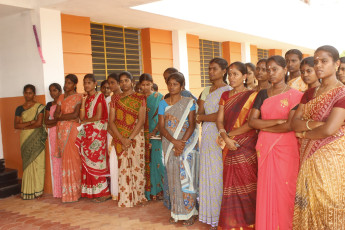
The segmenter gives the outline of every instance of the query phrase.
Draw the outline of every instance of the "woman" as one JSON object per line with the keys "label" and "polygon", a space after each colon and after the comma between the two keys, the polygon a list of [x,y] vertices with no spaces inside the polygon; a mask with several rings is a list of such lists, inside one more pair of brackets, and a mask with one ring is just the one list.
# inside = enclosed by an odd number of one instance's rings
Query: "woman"
{"label": "woman", "polygon": [[96,202],[102,202],[110,198],[110,193],[107,178],[109,175],[106,156],[107,154],[107,123],[108,115],[106,102],[103,94],[96,91],[97,83],[93,74],[86,74],[83,80],[85,93],[83,96],[80,112],[80,118],[82,125],[78,128],[79,132],[76,141],[76,145],[78,146],[81,158],[82,166],[82,178],[81,185],[82,187],[81,196],[93,199]]}
{"label": "woman", "polygon": [[249,112],[253,105],[257,92],[252,90],[248,90],[244,85],[245,80],[247,76],[247,68],[242,62],[234,62],[228,68],[228,79],[233,90],[224,92],[221,97],[219,103],[219,108],[217,120],[217,126],[220,135],[225,144],[223,152],[223,164],[224,168],[223,177],[223,194],[220,213],[219,225],[219,229],[250,229],[254,228],[255,220],[256,196],[257,168],[257,160],[255,146],[257,139],[257,135],[256,130],[251,129],[248,125],[247,120]]}
{"label": "woman", "polygon": [[203,92],[201,97],[198,101],[199,107],[196,119],[197,123],[202,122],[202,128],[200,152],[200,191],[199,200],[200,204],[199,209],[199,220],[204,223],[211,225],[211,227],[216,228],[218,224],[223,187],[223,182],[222,152],[221,148],[216,143],[216,139],[218,135],[218,131],[215,123],[219,106],[218,105],[222,93],[231,89],[225,82],[227,74],[227,61],[222,58],[213,58],[209,64],[209,77],[212,84],[207,95]]}
{"label": "woman", "polygon": [[272,86],[268,80],[268,75],[266,69],[266,65],[267,59],[260,59],[257,63],[255,71],[255,76],[258,81],[258,85],[253,89],[257,91],[259,91],[258,92],[263,89],[267,89]]}
{"label": "woman", "polygon": [[255,72],[256,68],[254,64],[250,63],[245,63],[245,64],[247,71],[247,77],[245,81],[245,87],[250,90],[254,89],[257,85],[257,82],[255,76]]}
{"label": "woman", "polygon": [[23,164],[23,171],[21,191],[21,195],[22,199],[27,200],[37,198],[42,196],[44,187],[45,165],[45,142],[47,138],[47,133],[42,125],[43,121],[44,105],[41,104],[35,101],[36,90],[34,85],[29,84],[24,86],[23,95],[24,93],[25,103],[17,108],[15,112],[15,116],[14,129],[21,129],[20,137],[21,153]]}
{"label": "woman", "polygon": [[61,157],[58,156],[57,148],[56,144],[57,140],[57,136],[56,127],[57,122],[54,118],[54,114],[57,106],[57,102],[62,92],[61,86],[57,83],[52,83],[49,87],[50,95],[54,100],[51,102],[47,103],[46,107],[45,120],[44,122],[47,128],[49,128],[49,135],[50,153],[51,159],[50,157],[51,168],[53,193],[53,197],[60,198],[62,197],[62,187],[61,183],[62,175],[62,165]]}
{"label": "woman", "polygon": [[107,80],[105,80],[101,82],[101,91],[104,96],[107,106],[107,110],[109,111],[109,109],[111,98],[111,90],[109,84]]}
{"label": "woman", "polygon": [[271,56],[267,61],[267,69],[269,80],[273,85],[268,89],[261,90],[258,94],[250,114],[249,121],[249,126],[256,129],[260,130],[256,146],[258,161],[257,203],[256,210],[256,219],[255,228],[261,230],[292,229],[293,210],[297,177],[299,164],[299,158],[298,143],[294,133],[291,130],[290,123],[294,112],[293,108],[299,103],[303,93],[289,87],[285,82],[286,68],[286,63],[283,57],[279,56]]}
{"label": "woman", "polygon": [[113,138],[114,134],[111,130],[110,120],[110,108],[111,102],[115,96],[116,95],[120,95],[118,94],[122,93],[119,83],[119,79],[117,74],[116,73],[112,73],[108,76],[107,80],[109,84],[110,89],[113,94],[110,101],[107,105],[108,106],[109,120],[108,125],[107,144],[109,157],[109,161],[110,183],[110,190],[112,198],[112,200],[117,200],[118,198],[118,161],[115,149],[112,143]]}
{"label": "woman", "polygon": [[303,59],[300,66],[302,81],[303,79],[304,83],[308,85],[308,89],[315,88],[313,87],[318,87],[320,84],[319,80],[314,70],[314,58],[312,57],[308,57],[304,59]]}
{"label": "woman", "polygon": [[345,87],[336,77],[336,70],[339,65],[339,53],[333,46],[322,46],[315,51],[314,58],[314,67],[317,77],[322,80],[321,85],[315,88],[308,89],[305,93],[297,110],[293,118],[292,126],[301,141],[300,156],[300,168],[297,183],[293,222],[293,229],[344,229],[345,203],[344,193],[345,189],[345,149],[345,128],[344,124],[345,116]]}
{"label": "woman", "polygon": [[337,74],[339,76],[337,76],[340,82],[342,82],[344,85],[345,81],[345,57],[342,57],[338,60],[340,60],[340,63]]}
{"label": "woman", "polygon": [[119,190],[118,207],[132,207],[147,201],[145,197],[145,187],[146,183],[145,176],[145,149],[144,126],[146,115],[146,99],[144,95],[137,93],[133,90],[133,76],[128,72],[123,72],[119,74],[120,86],[122,90],[121,94],[113,96],[111,104],[109,124],[114,135],[113,142],[118,159],[119,183]]}
{"label": "woman", "polygon": [[177,72],[170,75],[167,80],[167,83],[170,96],[169,98],[161,101],[159,105],[159,129],[163,137],[162,142],[164,157],[164,162],[167,170],[171,207],[171,217],[169,222],[173,224],[180,220],[184,220],[183,224],[187,226],[194,224],[195,217],[198,213],[195,206],[198,186],[198,134],[195,121],[195,103],[193,99],[181,96],[185,81],[182,73]]}
{"label": "woman", "polygon": [[78,132],[77,128],[79,125],[79,115],[82,97],[82,95],[76,92],[76,86],[78,82],[78,78],[73,74],[68,74],[65,78],[64,90],[65,94],[60,96],[57,103],[57,107],[54,116],[57,120],[57,157],[61,157],[62,161],[62,202],[77,202],[81,195],[81,164],[79,152],[77,147],[75,144]]}
{"label": "woman", "polygon": [[150,201],[152,195],[154,200],[159,196],[162,197],[163,185],[163,181],[165,169],[162,159],[162,144],[158,129],[158,110],[159,102],[162,100],[163,96],[162,94],[153,91],[153,80],[151,75],[145,73],[140,76],[139,81],[142,93],[146,96],[147,100],[147,108],[148,114],[147,114],[149,129],[149,141],[151,154],[151,158],[149,162],[150,166],[150,178],[151,186],[150,191],[145,191],[146,198]]}

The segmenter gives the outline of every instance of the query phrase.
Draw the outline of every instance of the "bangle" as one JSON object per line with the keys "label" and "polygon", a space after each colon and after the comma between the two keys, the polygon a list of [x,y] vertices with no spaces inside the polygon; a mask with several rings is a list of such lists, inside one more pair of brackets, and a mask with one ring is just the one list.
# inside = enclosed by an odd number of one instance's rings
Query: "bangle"
{"label": "bangle", "polygon": [[81,107],[80,111],[82,111],[86,109],[82,109]]}
{"label": "bangle", "polygon": [[304,140],[306,133],[306,131],[303,131],[302,133],[302,137]]}
{"label": "bangle", "polygon": [[219,135],[223,132],[227,133],[226,132],[226,130],[224,129],[220,129],[219,131]]}
{"label": "bangle", "polygon": [[306,123],[306,126],[308,130],[312,130],[309,125],[309,122],[313,120],[309,119],[308,119]]}

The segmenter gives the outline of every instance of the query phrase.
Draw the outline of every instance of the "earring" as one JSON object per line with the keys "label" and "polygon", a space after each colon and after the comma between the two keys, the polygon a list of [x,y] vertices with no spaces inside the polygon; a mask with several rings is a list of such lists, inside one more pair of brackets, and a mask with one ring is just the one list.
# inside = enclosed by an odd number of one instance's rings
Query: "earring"
{"label": "earring", "polygon": [[244,78],[243,83],[246,83],[246,80]]}

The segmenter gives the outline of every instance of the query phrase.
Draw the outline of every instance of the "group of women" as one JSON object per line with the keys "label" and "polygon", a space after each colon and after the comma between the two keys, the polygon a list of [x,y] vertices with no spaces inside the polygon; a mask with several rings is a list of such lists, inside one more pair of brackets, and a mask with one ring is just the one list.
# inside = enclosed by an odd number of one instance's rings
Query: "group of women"
{"label": "group of women", "polygon": [[[25,104],[16,109],[15,128],[21,129],[21,146],[24,170],[22,192],[23,199],[31,199],[42,195],[44,175],[44,143],[47,136],[42,122],[49,128],[49,134],[54,193],[54,197],[62,197],[63,202],[77,201],[81,197],[93,198],[97,203],[112,197],[122,207],[132,207],[151,199],[164,199],[164,203],[171,211],[170,224],[182,220],[184,225],[192,225],[198,215],[199,221],[209,224],[212,229],[342,229],[345,224],[345,197],[343,192],[345,188],[345,147],[345,86],[336,78],[340,68],[339,52],[332,46],[322,46],[315,51],[314,56],[298,60],[300,77],[308,89],[302,92],[289,86],[288,77],[297,83],[298,73],[287,74],[295,57],[272,56],[258,61],[257,65],[236,62],[229,64],[222,58],[213,58],[209,64],[209,75],[212,85],[204,89],[197,101],[190,92],[184,89],[185,81],[183,74],[172,68],[167,69],[164,74],[169,93],[165,96],[152,90],[153,80],[149,74],[141,75],[139,81],[141,93],[134,92],[133,76],[128,72],[109,75],[107,80],[101,84],[102,93],[95,91],[97,85],[93,75],[89,74],[84,77],[84,95],[76,93],[77,76],[66,75],[63,96],[59,84],[52,84],[49,88],[53,101],[45,107],[34,101],[35,89],[31,84],[24,87]],[[199,145],[199,123],[202,129]],[[297,55],[294,50],[286,55]]]}

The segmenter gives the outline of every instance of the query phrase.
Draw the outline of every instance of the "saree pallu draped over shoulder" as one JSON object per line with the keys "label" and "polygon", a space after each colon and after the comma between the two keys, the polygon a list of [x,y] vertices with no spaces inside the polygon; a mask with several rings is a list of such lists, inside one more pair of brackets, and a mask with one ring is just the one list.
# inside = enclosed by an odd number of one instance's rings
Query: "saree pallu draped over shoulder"
{"label": "saree pallu draped over shoulder", "polygon": [[107,179],[109,175],[109,171],[107,163],[107,123],[108,115],[106,102],[103,93],[98,92],[92,96],[88,96],[85,102],[85,109],[86,117],[89,119],[93,117],[97,114],[97,109],[100,104],[102,108],[102,112],[100,120],[92,122],[85,123],[78,127],[79,132],[76,141],[80,154],[82,165],[82,178],[81,183],[82,189],[81,196],[89,198],[97,198],[110,195]]}
{"label": "saree pallu draped over shoulder", "polygon": [[[275,133],[260,131],[256,147],[258,159],[258,172],[257,195],[256,222],[255,228],[261,230],[292,229],[293,212],[297,177],[299,165],[299,159],[298,142],[294,132],[279,133]],[[300,101],[303,94],[293,88],[283,93],[265,99],[261,107],[261,120],[282,119],[287,120],[290,112]]]}
{"label": "saree pallu draped over shoulder", "polygon": [[[62,157],[62,202],[71,202],[78,201],[81,195],[81,164],[79,152],[77,147],[75,144],[78,132],[77,128],[79,125],[78,118],[74,120],[62,121],[57,122],[57,141],[58,153],[57,157]],[[82,96],[81,94],[74,94],[65,98],[64,95],[60,95],[58,102],[61,106],[61,113],[66,114],[73,113],[77,105],[81,104]]]}
{"label": "saree pallu draped over shoulder", "polygon": [[[23,173],[22,180],[21,197],[26,200],[27,199],[33,199],[43,194],[44,185],[45,167],[45,144],[47,137],[47,133],[44,127],[42,126],[38,128],[32,129],[22,130],[20,134],[21,153],[23,164]],[[37,119],[38,114],[41,113],[44,108],[44,106],[38,103],[28,109],[22,112],[21,117],[23,122],[28,122]]]}
{"label": "saree pallu draped over shoulder", "polygon": [[[142,128],[138,134],[133,138],[131,145],[128,149],[124,149],[120,139],[115,136],[112,143],[115,148],[118,159],[119,185],[119,196],[118,207],[132,207],[142,202],[146,201],[145,194],[145,186],[146,182],[145,177],[145,145],[144,128]],[[115,109],[115,124],[119,132],[123,137],[128,138],[134,129],[138,121],[140,107],[146,105],[146,98],[144,95],[137,93],[133,93],[133,94],[123,97],[116,95],[112,98],[111,107]]]}
{"label": "saree pallu draped over shoulder", "polygon": [[[198,191],[199,160],[198,139],[199,134],[197,126],[193,133],[186,143],[183,153],[179,156],[175,156],[173,148],[173,144],[164,137],[162,139],[162,143],[164,155],[164,160],[167,171],[171,206],[171,216],[175,221],[182,220],[187,220],[193,216],[198,214],[196,207],[196,198]],[[172,106],[166,107],[164,115],[166,129],[176,140],[181,140],[189,126],[188,117],[191,108],[194,102],[191,98],[182,97],[181,100]]]}
{"label": "saree pallu draped over shoulder", "polygon": [[[310,229],[345,229],[345,139],[345,126],[342,126],[336,134],[319,140],[301,139],[301,144],[300,151],[301,155],[300,168],[297,184],[293,223],[293,229],[299,230]],[[345,101],[345,87],[343,86],[331,90],[327,93],[312,99],[304,105],[303,118],[305,120],[311,119],[315,121],[321,121],[325,122],[328,118],[335,104],[340,101]]]}
{"label": "saree pallu draped over shoulder", "polygon": [[[230,151],[225,147],[223,151],[223,195],[220,213],[219,225],[219,229],[253,229],[255,222],[256,200],[257,176],[257,157],[255,147],[257,139],[257,134],[256,130],[251,130],[243,134],[233,137],[234,140],[238,142],[240,146],[234,151]],[[229,91],[223,93],[221,98],[219,104],[224,106],[224,126],[227,133],[242,126],[247,122],[248,116],[257,95],[256,91],[245,91],[229,96]]]}

